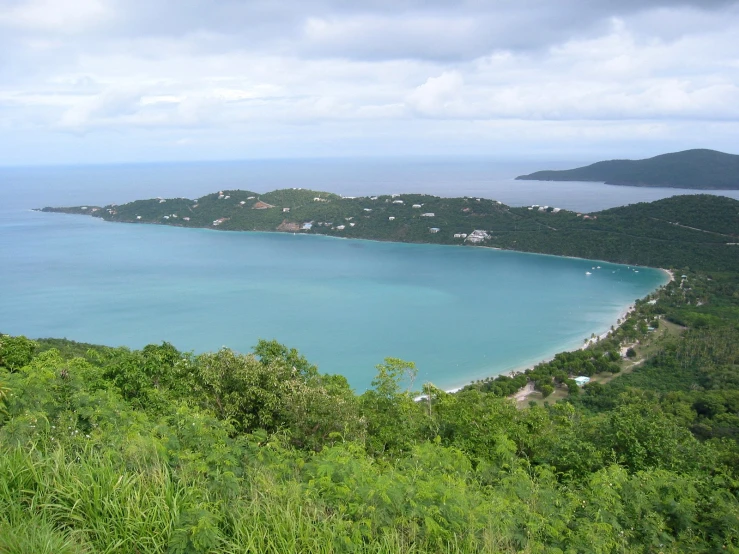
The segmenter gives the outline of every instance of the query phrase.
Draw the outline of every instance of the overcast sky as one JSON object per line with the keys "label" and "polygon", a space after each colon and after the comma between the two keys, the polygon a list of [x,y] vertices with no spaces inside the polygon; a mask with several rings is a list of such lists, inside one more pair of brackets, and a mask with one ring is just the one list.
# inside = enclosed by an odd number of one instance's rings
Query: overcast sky
{"label": "overcast sky", "polygon": [[701,0],[333,0],[0,0],[0,164],[71,163],[332,156],[430,155],[579,160],[604,157],[638,157],[702,146],[739,153],[739,1]]}

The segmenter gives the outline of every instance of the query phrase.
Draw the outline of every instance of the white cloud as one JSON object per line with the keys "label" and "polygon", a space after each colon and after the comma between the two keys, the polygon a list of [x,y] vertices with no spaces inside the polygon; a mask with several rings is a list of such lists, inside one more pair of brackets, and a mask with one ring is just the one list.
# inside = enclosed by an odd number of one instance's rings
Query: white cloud
{"label": "white cloud", "polygon": [[0,26],[10,26],[42,31],[52,31],[64,33],[75,33],[90,27],[110,18],[113,14],[112,9],[101,0],[31,0],[7,8],[0,11]]}
{"label": "white cloud", "polygon": [[739,9],[734,2],[715,3],[711,10],[663,2],[651,9],[643,2],[623,1],[617,10],[602,2],[522,0],[491,3],[406,0],[400,3],[367,2],[358,7],[326,0],[244,2],[225,0],[216,4],[189,0],[173,11],[158,0],[132,0],[107,4],[102,0],[16,0],[0,2],[0,141],[26,132],[52,144],[60,135],[79,137],[79,157],[94,156],[101,136],[115,135],[147,146],[146,156],[176,145],[180,152],[206,157],[227,151],[234,144],[249,144],[249,151],[289,155],[317,148],[313,136],[332,154],[349,154],[363,148],[367,152],[435,152],[436,144],[445,144],[446,151],[488,148],[493,144],[524,148],[548,139],[577,149],[584,141],[606,145],[627,140],[668,144],[701,140],[694,146],[724,145],[739,128]]}

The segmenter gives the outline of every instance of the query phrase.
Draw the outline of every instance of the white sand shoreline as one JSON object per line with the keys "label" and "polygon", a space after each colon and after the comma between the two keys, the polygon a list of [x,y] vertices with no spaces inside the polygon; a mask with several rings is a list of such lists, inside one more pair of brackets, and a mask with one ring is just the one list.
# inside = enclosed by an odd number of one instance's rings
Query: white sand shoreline
{"label": "white sand shoreline", "polygon": [[[535,362],[528,362],[511,370],[507,370],[487,376],[494,378],[503,375],[514,376],[543,363],[547,363],[553,360],[556,354],[563,352],[569,352],[586,349],[593,344],[608,337],[611,332],[610,326],[606,331],[596,336],[596,338],[589,338],[587,342],[581,346],[573,347],[566,346],[557,350],[553,355]],[[612,325],[615,330],[620,326],[619,321],[624,322],[635,309],[635,304],[629,304],[626,308],[621,311],[617,319]],[[656,289],[657,290],[664,287],[675,279],[673,271],[668,269],[660,268],[651,268],[657,269],[665,274],[668,278],[667,282]],[[460,391],[470,383],[467,383],[463,385],[445,389],[446,393],[454,393]],[[513,396],[518,400],[519,395],[527,388],[525,387]],[[524,394],[523,399],[534,390]],[[640,266],[627,266],[630,267],[642,267]]]}

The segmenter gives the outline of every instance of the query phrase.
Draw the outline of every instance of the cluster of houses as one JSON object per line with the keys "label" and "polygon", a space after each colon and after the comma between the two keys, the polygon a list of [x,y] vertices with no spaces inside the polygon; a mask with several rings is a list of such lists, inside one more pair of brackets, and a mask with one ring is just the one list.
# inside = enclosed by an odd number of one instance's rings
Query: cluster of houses
{"label": "cluster of houses", "polygon": [[220,218],[218,219],[213,221],[212,225],[214,226],[218,226],[225,222],[226,220],[227,222],[229,218]]}
{"label": "cluster of houses", "polygon": [[[527,208],[531,211],[536,210],[539,212],[545,212],[550,211],[550,207],[548,206],[533,205]],[[563,210],[560,208],[554,207],[556,208],[551,208],[551,213],[558,213]]]}
{"label": "cluster of houses", "polygon": [[491,238],[488,232],[483,230],[475,230],[467,236],[465,240],[471,243],[476,244],[488,239]]}

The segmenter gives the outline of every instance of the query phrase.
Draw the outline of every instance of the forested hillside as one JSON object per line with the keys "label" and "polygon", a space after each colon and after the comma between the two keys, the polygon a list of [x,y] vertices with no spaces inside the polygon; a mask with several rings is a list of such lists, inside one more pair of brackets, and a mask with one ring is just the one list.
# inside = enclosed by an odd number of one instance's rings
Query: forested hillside
{"label": "forested hillside", "polygon": [[603,182],[616,185],[666,187],[697,189],[713,189],[732,190],[739,189],[739,156],[706,149],[694,149],[686,151],[666,154],[643,160],[615,160],[603,161],[587,166],[569,170],[547,170],[517,177],[518,180],[569,181],[582,181]]}
{"label": "forested hillside", "polygon": [[246,191],[223,191],[196,199],[157,199],[138,201],[123,205],[99,207],[44,208],[44,211],[91,215],[115,222],[162,224],[228,230],[280,231],[389,241],[482,246],[605,260],[622,263],[663,267],[697,267],[713,271],[739,271],[739,201],[711,195],[681,196],[588,214],[577,213],[549,206],[514,208],[483,198],[447,198],[409,194],[373,197],[343,198],[327,193],[297,189],[289,189],[262,194]]}

